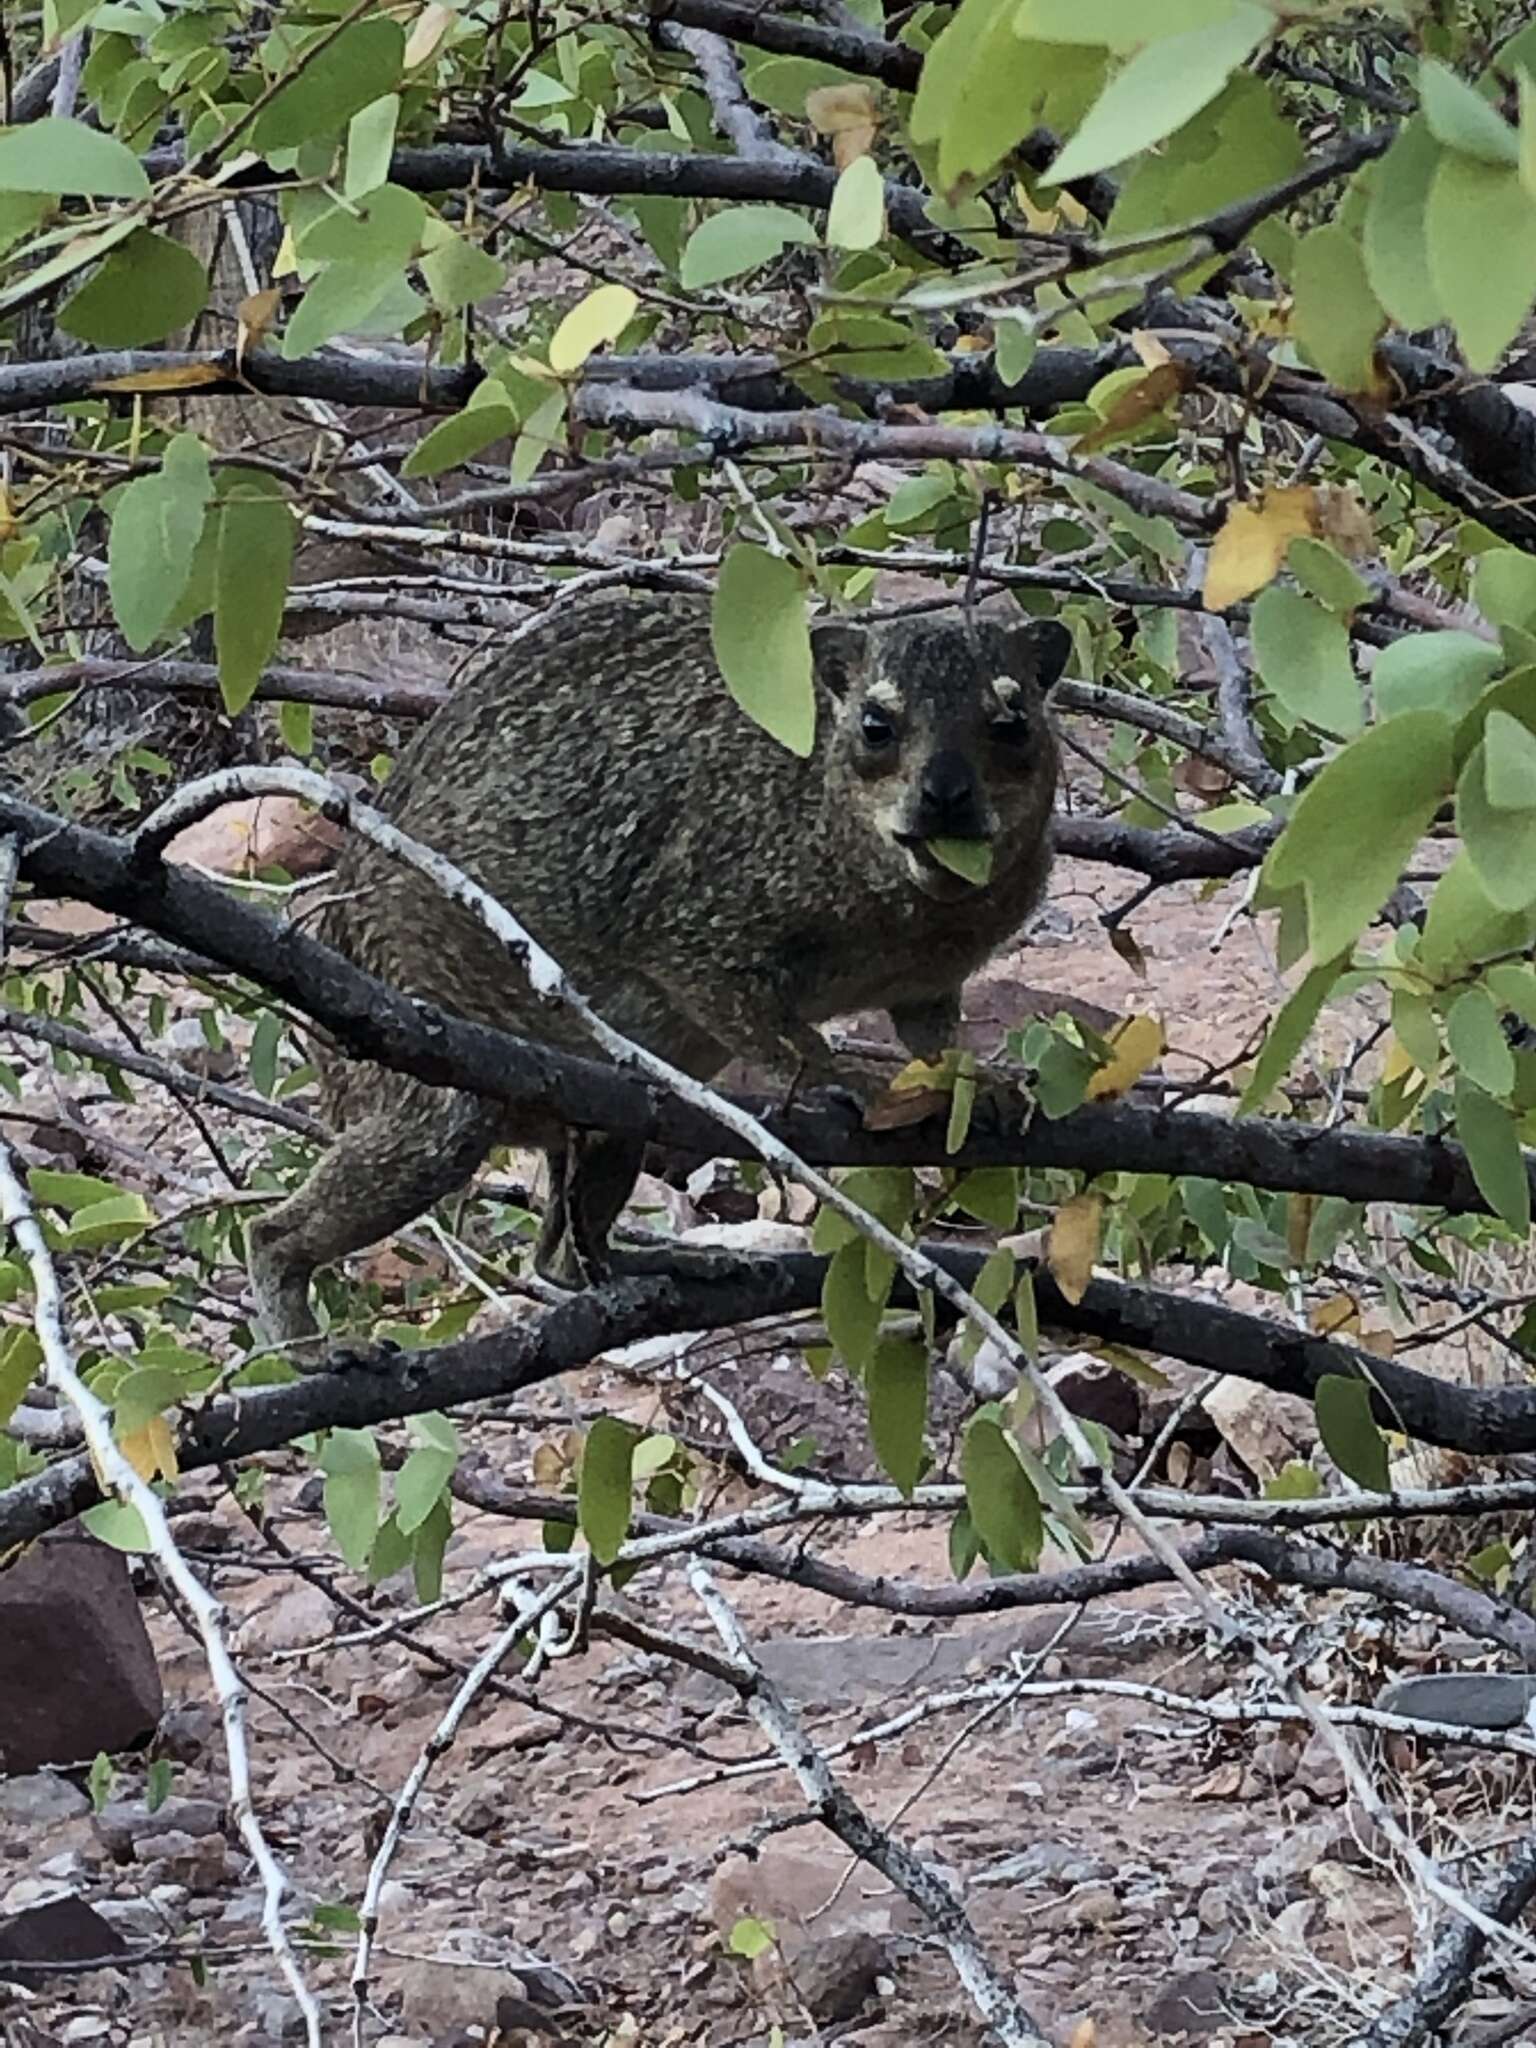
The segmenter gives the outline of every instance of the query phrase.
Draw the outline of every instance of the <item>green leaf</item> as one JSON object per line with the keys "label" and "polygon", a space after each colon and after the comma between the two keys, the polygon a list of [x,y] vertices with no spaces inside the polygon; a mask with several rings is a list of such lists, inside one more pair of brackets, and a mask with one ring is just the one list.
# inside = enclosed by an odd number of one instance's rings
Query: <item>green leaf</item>
{"label": "green leaf", "polygon": [[71,1213],[119,1196],[125,1191],[113,1183],[93,1176],[38,1167],[29,1169],[27,1175],[28,1190],[35,1202]]}
{"label": "green leaf", "polygon": [[1515,1059],[1503,1031],[1495,1004],[1486,989],[1475,987],[1464,992],[1451,1007],[1446,1019],[1446,1039],[1451,1054],[1461,1072],[1489,1094],[1501,1098],[1508,1095],[1515,1083]]}
{"label": "green leaf", "polygon": [[1101,44],[1119,52],[1130,52],[1153,40],[1220,25],[1232,12],[1232,0],[1159,0],[1156,9],[1126,7],[1123,0],[1023,0],[1017,16],[1017,31],[1021,37],[1073,43]]}
{"label": "green leaf", "polygon": [[725,555],[712,608],[711,629],[714,653],[730,694],[745,713],[793,753],[808,758],[814,748],[816,711],[812,653],[801,576],[789,562],[756,545],[737,543]]}
{"label": "green leaf", "polygon": [[773,1923],[750,1915],[744,1915],[737,1919],[731,1929],[728,1939],[729,1952],[750,1961],[764,1954],[775,1945],[776,1937]]}
{"label": "green leaf", "polygon": [[1294,301],[1291,329],[1315,365],[1329,381],[1345,392],[1369,392],[1375,386],[1374,350],[1386,320],[1370,286],[1359,241],[1349,229],[1336,221],[1304,235],[1296,249],[1292,278]]}
{"label": "green leaf", "polygon": [[1536,934],[1536,917],[1529,912],[1519,914],[1497,907],[1490,899],[1466,850],[1459,852],[1434,887],[1417,948],[1418,962],[1424,972],[1444,984],[1452,981],[1483,960],[1523,949]]}
{"label": "green leaf", "polygon": [[1443,631],[1406,635],[1378,653],[1370,676],[1378,717],[1384,719],[1415,710],[1437,710],[1458,723],[1471,709],[1502,664],[1501,649],[1467,632]]}
{"label": "green leaf", "polygon": [[124,1504],[114,1499],[102,1502],[82,1514],[79,1519],[89,1534],[110,1547],[132,1554],[147,1554],[152,1547],[142,1516],[136,1507]]}
{"label": "green leaf", "polygon": [[851,250],[866,250],[877,245],[885,233],[885,205],[884,182],[878,165],[872,155],[862,154],[851,161],[839,174],[828,211],[826,239],[829,246]]}
{"label": "green leaf", "polygon": [[359,200],[387,181],[394,146],[401,102],[399,93],[388,93],[374,100],[357,112],[348,125],[344,193],[349,200]]}
{"label": "green leaf", "polygon": [[789,244],[816,244],[820,238],[812,224],[786,207],[769,204],[726,208],[707,217],[692,233],[682,255],[679,279],[686,290],[700,289],[743,274],[777,258]]}
{"label": "green leaf", "polygon": [[962,1455],[962,1473],[970,1516],[990,1558],[1004,1569],[1017,1572],[1032,1570],[1038,1560],[1043,1539],[1043,1523],[1039,1498],[1010,1441],[997,1420],[995,1407],[978,1411],[967,1428]]}
{"label": "green leaf", "polygon": [[1255,660],[1262,679],[1294,719],[1305,720],[1324,731],[1344,736],[1358,731],[1364,719],[1361,692],[1352,667],[1348,629],[1342,620],[1301,594],[1272,585],[1264,590],[1253,607],[1251,630]]}
{"label": "green leaf", "polygon": [[118,139],[73,119],[45,116],[28,123],[0,130],[0,191],[98,198],[142,199],[150,195],[151,183],[137,156]]}
{"label": "green leaf", "polygon": [[1388,898],[1449,787],[1451,776],[1450,726],[1438,712],[1410,711],[1364,732],[1329,761],[1301,796],[1289,823],[1267,858],[1264,879],[1278,893],[1303,887],[1307,901],[1309,942],[1315,961],[1332,960],[1348,949]]}
{"label": "green leaf", "polygon": [[60,328],[100,348],[135,348],[157,341],[197,319],[208,299],[208,279],[203,266],[189,248],[165,236],[139,229],[110,252],[97,271],[62,304],[56,317]]}
{"label": "green leaf", "polygon": [[954,1204],[979,1221],[988,1223],[1001,1230],[1011,1230],[1017,1220],[1019,1197],[1019,1174],[1015,1167],[978,1169],[968,1174],[955,1189],[951,1198]]}
{"label": "green leaf", "polygon": [[75,1210],[63,1248],[73,1251],[126,1242],[143,1235],[159,1219],[142,1195],[124,1191],[98,1203]]}
{"label": "green leaf", "polygon": [[437,222],[429,229],[430,251],[421,259],[420,270],[434,303],[444,312],[456,312],[500,290],[507,278],[506,266],[483,248]]}
{"label": "green leaf", "polygon": [[258,1093],[268,1100],[274,1096],[278,1080],[277,1058],[285,1026],[282,1017],[272,1010],[264,1010],[257,1019],[247,1056],[247,1065],[252,1084]]}
{"label": "green leaf", "polygon": [[526,482],[532,477],[545,455],[566,445],[565,425],[568,399],[565,389],[556,389],[528,416],[514,446],[510,468],[510,480],[515,483]]}
{"label": "green leaf", "polygon": [[441,1597],[443,1578],[443,1561],[452,1531],[452,1513],[448,1494],[445,1490],[434,1503],[430,1511],[411,1537],[411,1558],[414,1590],[418,1600],[424,1603],[434,1602]]}
{"label": "green leaf", "polygon": [[1433,138],[1446,148],[1495,166],[1515,166],[1520,158],[1517,133],[1475,88],[1438,60],[1428,56],[1420,62],[1419,85],[1424,115]]}
{"label": "green leaf", "polygon": [[146,1774],[145,1801],[147,1813],[153,1814],[162,1806],[173,1788],[174,1780],[174,1767],[168,1758],[160,1757],[152,1761]]}
{"label": "green leaf", "polygon": [[1468,757],[1458,782],[1456,804],[1457,827],[1483,890],[1497,910],[1519,912],[1536,900],[1536,810],[1515,810],[1493,806],[1488,793],[1489,755],[1486,743],[1480,743]]}
{"label": "green leaf", "polygon": [[1242,1113],[1257,1112],[1290,1070],[1310,1034],[1323,1005],[1346,965],[1343,954],[1312,969],[1288,998],[1271,1025],[1240,1103]]}
{"label": "green leaf", "polygon": [[1488,373],[1516,337],[1536,294],[1536,205],[1513,168],[1497,168],[1469,156],[1446,151],[1435,175],[1425,218],[1431,280],[1454,326],[1471,369]]}
{"label": "green leaf", "polygon": [[[412,451],[401,468],[403,477],[432,476],[471,460],[488,446],[516,431],[517,415],[504,386],[489,382],[481,386],[467,407],[433,428]],[[491,395],[481,400],[480,392],[487,392]]]}
{"label": "green leaf", "polygon": [[323,1499],[326,1519],[346,1563],[356,1571],[366,1570],[380,1525],[381,1483],[379,1451],[371,1430],[332,1428],[327,1434],[318,1461],[324,1477]]}
{"label": "green leaf", "polygon": [[1455,1117],[1457,1137],[1464,1148],[1475,1183],[1496,1214],[1522,1238],[1529,1234],[1531,1219],[1530,1188],[1525,1159],[1520,1146],[1515,1121],[1510,1111],[1463,1075],[1458,1077],[1455,1088]]}
{"label": "green leaf", "polygon": [[1386,1492],[1390,1486],[1390,1466],[1386,1443],[1372,1415],[1371,1390],[1364,1380],[1332,1374],[1321,1377],[1314,1393],[1315,1414],[1322,1443],[1338,1469],[1358,1485],[1374,1492]]}
{"label": "green leaf", "polygon": [[289,752],[301,760],[305,760],[312,754],[314,745],[313,706],[306,702],[286,701],[279,706],[279,728],[283,743]]}
{"label": "green leaf", "polygon": [[1313,1499],[1320,1497],[1324,1490],[1321,1476],[1309,1465],[1299,1460],[1291,1460],[1263,1485],[1262,1497],[1267,1500]]}
{"label": "green leaf", "polygon": [[1229,78],[1278,27],[1276,16],[1265,7],[1239,3],[1223,21],[1145,45],[1112,80],[1052,166],[1045,182],[1059,185],[1113,167],[1174,133],[1219,95]]}
{"label": "green leaf", "polygon": [[213,486],[206,450],[194,434],[179,433],[166,445],[160,471],[132,482],[115,502],[108,540],[108,587],[115,615],[129,647],[142,652],[160,635],[187,586]]}
{"label": "green leaf", "polygon": [[338,135],[354,115],[398,86],[403,66],[405,39],[403,29],[393,20],[377,17],[353,23],[339,32],[324,31],[328,39],[278,91],[257,119],[249,135],[250,146],[261,153],[296,148],[319,137]]}
{"label": "green leaf", "polygon": [[0,1331],[0,1431],[5,1428],[39,1373],[43,1360],[42,1347],[33,1329],[28,1324],[14,1324]]}
{"label": "green leaf", "polygon": [[613,1416],[599,1416],[588,1432],[583,1446],[578,1489],[578,1524],[594,1558],[605,1567],[614,1563],[625,1540],[630,1520],[633,1454],[642,1432]]}
{"label": "green leaf", "polygon": [[[1479,555],[1472,579],[1472,593],[1484,618],[1493,626],[1518,626],[1526,632],[1536,627],[1536,562],[1516,548],[1489,548],[1486,554]],[[1436,635],[1422,637],[1441,638]]]}
{"label": "green leaf", "polygon": [[1489,967],[1483,978],[1491,996],[1502,1008],[1515,1014],[1528,1024],[1536,1028],[1536,971],[1527,965],[1505,962]]}
{"label": "green leaf", "polygon": [[1287,551],[1287,563],[1292,573],[1311,595],[1333,612],[1349,614],[1367,602],[1372,595],[1371,587],[1342,555],[1327,543],[1309,538],[1292,540]]}
{"label": "green leaf", "polygon": [[240,481],[228,483],[220,513],[215,580],[214,628],[221,694],[227,715],[236,716],[251,700],[280,637],[295,542],[294,520],[276,480],[249,472]]}
{"label": "green leaf", "polygon": [[308,220],[297,235],[297,253],[303,267],[324,264],[346,265],[378,272],[385,283],[409,261],[434,231],[440,238],[453,232],[429,213],[421,196],[386,182],[352,205],[336,204]]}
{"label": "green leaf", "polygon": [[116,1773],[110,1757],[104,1752],[98,1752],[92,1761],[87,1778],[87,1787],[93,1810],[99,1814],[110,1800],[116,1781]]}
{"label": "green leaf", "polygon": [[822,1311],[830,1338],[839,1355],[856,1372],[863,1372],[874,1353],[890,1285],[877,1293],[871,1294],[863,1239],[857,1239],[838,1250],[831,1259],[823,1282]]}
{"label": "green leaf", "polygon": [[1438,325],[1445,317],[1442,301],[1429,273],[1426,234],[1426,213],[1430,188],[1440,162],[1440,150],[1422,116],[1416,115],[1403,124],[1389,149],[1372,172],[1362,242],[1367,277],[1375,296],[1394,321],[1409,332]]}
{"label": "green leaf", "polygon": [[1528,727],[1498,708],[1490,708],[1484,727],[1486,755],[1485,787],[1489,803],[1497,810],[1518,811],[1536,807],[1536,737]]}
{"label": "green leaf", "polygon": [[395,1480],[396,1517],[403,1533],[409,1536],[421,1527],[446,1490],[458,1459],[456,1432],[446,1443],[433,1432],[424,1436],[409,1453]]}
{"label": "green leaf", "polygon": [[634,316],[639,303],[635,293],[627,286],[608,284],[597,287],[564,315],[551,338],[548,353],[549,366],[557,375],[568,376],[577,372],[596,349],[617,340]]}
{"label": "green leaf", "polygon": [[294,361],[313,353],[338,334],[359,332],[403,281],[403,259],[373,259],[365,261],[333,261],[315,277],[289,320],[283,336],[281,352],[285,360]]}
{"label": "green leaf", "polygon": [[877,1344],[865,1374],[871,1439],[882,1466],[902,1494],[909,1499],[922,1473],[925,1458],[924,1441],[928,1394],[928,1356],[924,1345],[911,1340],[887,1339]]}
{"label": "green leaf", "polygon": [[994,849],[990,841],[977,839],[938,838],[924,841],[927,851],[942,865],[977,887],[982,887],[990,880],[994,861]]}

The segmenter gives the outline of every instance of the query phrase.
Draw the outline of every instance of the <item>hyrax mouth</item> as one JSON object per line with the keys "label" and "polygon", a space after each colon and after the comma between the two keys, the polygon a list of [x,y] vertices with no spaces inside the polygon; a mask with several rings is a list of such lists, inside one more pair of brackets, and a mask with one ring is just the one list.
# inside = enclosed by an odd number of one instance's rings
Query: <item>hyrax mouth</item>
{"label": "hyrax mouth", "polygon": [[915,840],[900,841],[910,877],[921,891],[941,901],[959,901],[985,887],[991,876],[993,848],[989,840]]}

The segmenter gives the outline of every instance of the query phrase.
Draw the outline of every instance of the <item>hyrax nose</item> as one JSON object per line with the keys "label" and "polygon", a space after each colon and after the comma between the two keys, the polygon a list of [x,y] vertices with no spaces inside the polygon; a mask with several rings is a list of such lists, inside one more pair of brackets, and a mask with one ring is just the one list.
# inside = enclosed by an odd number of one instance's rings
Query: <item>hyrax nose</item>
{"label": "hyrax nose", "polygon": [[923,839],[936,837],[981,838],[988,835],[974,768],[964,754],[954,749],[944,749],[932,754],[921,775],[912,836]]}

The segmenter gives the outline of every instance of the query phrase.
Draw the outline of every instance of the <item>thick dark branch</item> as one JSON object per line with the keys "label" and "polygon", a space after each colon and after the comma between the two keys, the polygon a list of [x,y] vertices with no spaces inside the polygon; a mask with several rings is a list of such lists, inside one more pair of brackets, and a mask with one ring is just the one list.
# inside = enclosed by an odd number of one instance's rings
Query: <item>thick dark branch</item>
{"label": "thick dark branch", "polygon": [[[355,1427],[516,1393],[644,1337],[710,1330],[811,1309],[819,1304],[826,1263],[809,1253],[739,1261],[718,1276],[614,1281],[532,1319],[482,1337],[406,1354],[385,1346],[334,1354],[331,1369],[286,1386],[216,1401],[185,1422],[177,1459],[183,1471],[278,1448],[320,1428]],[[1080,1303],[1069,1303],[1043,1270],[1034,1276],[1038,1311],[1045,1328],[1092,1334],[1306,1396],[1326,1374],[1363,1378],[1374,1387],[1379,1418],[1425,1441],[1484,1453],[1536,1448],[1536,1387],[1463,1387],[1239,1311],[1108,1280],[1094,1280]],[[0,1554],[73,1517],[100,1497],[90,1460],[66,1459],[0,1495]],[[1324,1546],[1288,1546],[1326,1560],[1313,1582],[1381,1592],[1383,1582],[1344,1576]],[[983,1254],[928,1245],[928,1254],[967,1285],[975,1282]],[[1262,1531],[1244,1531],[1233,1553],[1261,1564],[1289,1547]]]}
{"label": "thick dark branch", "polygon": [[[0,793],[0,834],[16,834],[21,847],[21,876],[42,892],[83,899],[241,973],[324,1025],[351,1052],[426,1080],[545,1110],[566,1123],[621,1132],[697,1156],[747,1156],[744,1142],[708,1117],[603,1062],[585,1060],[454,1017],[399,994],[294,926],[277,920],[182,867],[137,868],[126,844]],[[1012,1164],[1197,1175],[1290,1190],[1482,1213],[1488,1208],[1458,1147],[1441,1141],[1259,1119],[1234,1120],[1138,1105],[1091,1106],[1055,1122],[1037,1115],[1027,1127],[1002,1103],[984,1103],[964,1149],[947,1154],[942,1119],[894,1133],[854,1128],[841,1108],[803,1104],[788,1112],[764,1105],[765,1121],[803,1156],[822,1164],[889,1163]]]}
{"label": "thick dark branch", "polygon": [[[54,666],[22,671],[0,677],[0,704],[22,707],[64,690],[119,686],[197,697],[216,695],[220,686],[215,665],[174,659],[126,660],[90,656]],[[377,676],[272,665],[264,670],[255,694],[265,701],[294,701],[394,718],[427,718],[447,700],[448,692],[430,683],[388,680]]]}
{"label": "thick dark branch", "polygon": [[706,30],[769,52],[813,58],[856,75],[873,78],[899,90],[915,91],[921,72],[922,54],[909,46],[845,28],[792,19],[763,6],[744,4],[744,0],[653,0],[649,10],[653,24],[670,21],[686,27]]}

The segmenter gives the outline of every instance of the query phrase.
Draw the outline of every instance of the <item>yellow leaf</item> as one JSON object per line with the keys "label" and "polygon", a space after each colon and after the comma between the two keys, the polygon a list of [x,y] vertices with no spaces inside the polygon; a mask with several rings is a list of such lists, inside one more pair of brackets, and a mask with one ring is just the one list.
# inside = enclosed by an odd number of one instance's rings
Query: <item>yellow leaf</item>
{"label": "yellow leaf", "polygon": [[1207,609],[1219,612],[1260,590],[1277,576],[1292,540],[1316,534],[1318,520],[1317,493],[1310,485],[1267,489],[1254,504],[1233,504],[1213,543],[1208,558],[1203,596]]}
{"label": "yellow leaf", "polygon": [[1165,1373],[1137,1353],[1117,1344],[1102,1342],[1091,1346],[1095,1355],[1139,1384],[1160,1392],[1167,1392],[1173,1384]]}
{"label": "yellow leaf", "polygon": [[1308,1322],[1315,1334],[1326,1337],[1357,1334],[1361,1326],[1359,1303],[1349,1294],[1338,1294],[1316,1304],[1309,1313]]}
{"label": "yellow leaf", "polygon": [[851,162],[872,150],[879,123],[874,93],[866,84],[848,84],[816,88],[807,93],[805,103],[806,115],[818,132],[832,140],[835,167],[841,172]]}
{"label": "yellow leaf", "polygon": [[1091,1100],[1114,1099],[1122,1095],[1151,1067],[1164,1051],[1166,1040],[1161,1022],[1150,1014],[1138,1013],[1120,1021],[1107,1036],[1114,1056],[1091,1077],[1085,1095]]}
{"label": "yellow leaf", "polygon": [[148,1483],[159,1477],[174,1479],[178,1470],[174,1436],[166,1415],[155,1415],[141,1427],[123,1434],[119,1439],[119,1448],[139,1477]]}
{"label": "yellow leaf", "polygon": [[0,484],[0,544],[16,539],[20,532],[20,525],[15,512],[13,500],[5,487]]}
{"label": "yellow leaf", "polygon": [[549,346],[549,366],[558,376],[573,375],[597,348],[615,341],[633,317],[639,303],[636,294],[626,286],[608,284],[596,288],[566,314],[555,331]]}
{"label": "yellow leaf", "polygon": [[455,10],[437,0],[431,0],[414,22],[406,43],[403,62],[404,71],[410,72],[438,54],[456,19]]}
{"label": "yellow leaf", "polygon": [[1287,1199],[1287,1247],[1292,1266],[1298,1268],[1304,1266],[1312,1225],[1320,1200],[1316,1195],[1292,1193]]}
{"label": "yellow leaf", "polygon": [[1092,2017],[1085,2017],[1075,2026],[1067,2048],[1094,2048],[1097,2041],[1096,2023]]}
{"label": "yellow leaf", "polygon": [[1075,449],[1084,452],[1097,448],[1116,435],[1128,431],[1160,413],[1182,392],[1188,380],[1188,373],[1183,366],[1170,359],[1151,368],[1143,375],[1117,393],[1098,425],[1077,438]]}
{"label": "yellow leaf", "polygon": [[272,265],[272,276],[279,277],[298,274],[298,263],[294,233],[291,226],[286,226],[276,255]]}
{"label": "yellow leaf", "polygon": [[96,392],[136,392],[145,393],[196,388],[220,385],[228,381],[228,373],[217,365],[193,364],[160,370],[148,370],[126,376],[97,380],[89,387]]}
{"label": "yellow leaf", "polygon": [[237,308],[237,362],[242,361],[248,349],[260,347],[278,314],[282,300],[281,289],[271,287],[248,295]]}
{"label": "yellow leaf", "polygon": [[1394,1035],[1389,1042],[1382,1069],[1382,1086],[1389,1087],[1398,1081],[1403,1084],[1405,1096],[1417,1093],[1426,1085],[1427,1077],[1401,1042]]}
{"label": "yellow leaf", "polygon": [[1080,1302],[1086,1292],[1100,1245],[1104,1203],[1100,1195],[1082,1194],[1072,1198],[1058,1210],[1050,1229],[1047,1245],[1047,1259],[1050,1270],[1063,1296],[1074,1305]]}

